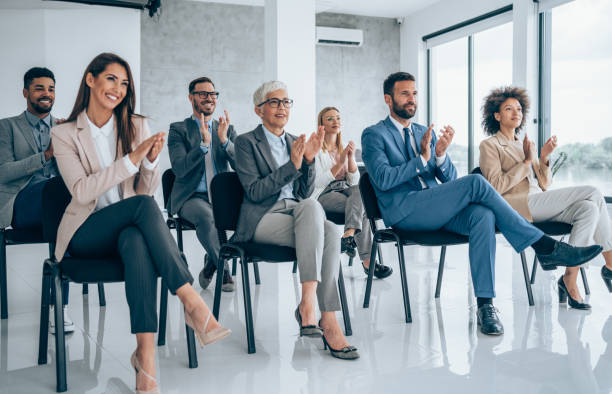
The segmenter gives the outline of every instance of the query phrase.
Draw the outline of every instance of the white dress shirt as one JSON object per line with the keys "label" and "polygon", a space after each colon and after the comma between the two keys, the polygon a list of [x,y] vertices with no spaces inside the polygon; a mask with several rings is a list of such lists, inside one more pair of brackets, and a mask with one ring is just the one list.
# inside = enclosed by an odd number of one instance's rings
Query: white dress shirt
{"label": "white dress shirt", "polygon": [[[103,169],[109,166],[116,160],[116,132],[114,129],[114,114],[102,127],[98,127],[88,118],[87,118],[91,134],[95,147],[99,162]],[[105,207],[121,200],[121,190],[119,184],[108,190],[103,194],[98,197],[95,211],[99,210]],[[138,172],[138,168],[129,160],[129,155],[125,155],[122,159],[127,170],[132,175]],[[159,157],[152,163],[145,157],[142,164],[148,169],[153,169],[159,163]]]}

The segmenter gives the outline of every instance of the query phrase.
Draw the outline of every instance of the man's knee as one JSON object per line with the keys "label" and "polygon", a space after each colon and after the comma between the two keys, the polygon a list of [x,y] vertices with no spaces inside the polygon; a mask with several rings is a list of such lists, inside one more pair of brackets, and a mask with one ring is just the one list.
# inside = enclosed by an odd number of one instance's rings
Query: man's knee
{"label": "man's knee", "polygon": [[490,209],[483,206],[477,206],[473,208],[470,217],[470,227],[472,228],[477,227],[483,229],[490,229],[495,230],[495,215]]}

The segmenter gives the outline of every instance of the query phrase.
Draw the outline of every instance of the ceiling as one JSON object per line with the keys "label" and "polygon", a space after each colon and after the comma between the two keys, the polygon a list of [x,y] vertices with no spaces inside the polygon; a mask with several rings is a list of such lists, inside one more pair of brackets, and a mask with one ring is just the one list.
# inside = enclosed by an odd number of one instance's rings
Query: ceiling
{"label": "ceiling", "polygon": [[[330,12],[359,15],[396,18],[406,16],[440,1],[441,0],[380,0],[376,1],[370,0],[316,0],[316,12]],[[192,1],[210,2],[230,4],[236,4],[256,6],[264,6],[264,0],[187,0]]]}

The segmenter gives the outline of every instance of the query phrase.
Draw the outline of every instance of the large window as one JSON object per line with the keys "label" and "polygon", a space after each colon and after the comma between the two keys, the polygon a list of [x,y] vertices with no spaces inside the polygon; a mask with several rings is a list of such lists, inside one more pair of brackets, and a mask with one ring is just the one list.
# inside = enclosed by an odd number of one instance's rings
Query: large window
{"label": "large window", "polygon": [[545,14],[548,26],[543,33],[549,35],[550,51],[543,55],[551,57],[547,67],[550,67],[550,127],[545,130],[545,137],[556,134],[559,144],[554,160],[562,155],[568,155],[555,177],[554,188],[587,183],[596,186],[606,195],[612,195],[612,127],[608,117],[612,109],[612,26],[609,22],[612,11],[612,0],[581,0],[571,2],[553,9]]}

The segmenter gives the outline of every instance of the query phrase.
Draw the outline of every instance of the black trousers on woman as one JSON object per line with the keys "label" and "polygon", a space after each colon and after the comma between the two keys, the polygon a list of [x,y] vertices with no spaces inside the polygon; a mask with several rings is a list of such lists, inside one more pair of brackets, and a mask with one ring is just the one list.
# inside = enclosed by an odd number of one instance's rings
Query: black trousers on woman
{"label": "black trousers on woman", "polygon": [[187,283],[192,283],[193,279],[186,265],[154,199],[149,196],[139,195],[112,204],[90,215],[73,237],[68,247],[69,254],[76,258],[92,258],[119,257],[124,265],[125,289],[130,312],[131,333],[157,332],[157,277],[161,276],[171,293],[175,294],[177,289]]}

